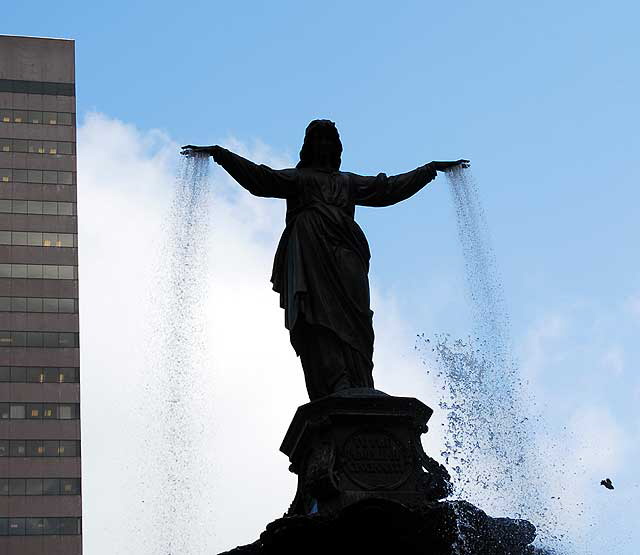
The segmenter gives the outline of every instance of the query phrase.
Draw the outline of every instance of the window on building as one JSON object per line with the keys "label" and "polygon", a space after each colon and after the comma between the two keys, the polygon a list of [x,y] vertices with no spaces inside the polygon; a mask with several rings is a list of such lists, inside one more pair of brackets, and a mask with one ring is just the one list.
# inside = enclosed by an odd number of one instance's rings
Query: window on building
{"label": "window on building", "polygon": [[27,383],[27,369],[24,367],[11,367],[11,381],[15,383]]}
{"label": "window on building", "polygon": [[12,346],[17,347],[27,347],[27,331],[11,331],[11,342]]}
{"label": "window on building", "polygon": [[75,203],[67,202],[46,201],[11,199],[0,199],[0,213],[15,213],[22,214],[71,216],[75,215]]}
{"label": "window on building", "polygon": [[[29,419],[51,419],[66,420],[79,418],[79,403],[0,403],[0,418],[5,420],[10,419],[14,420]],[[32,383],[38,383],[35,375]],[[39,382],[44,384],[44,379]],[[40,378],[44,377],[41,373]]]}
{"label": "window on building", "polygon": [[3,517],[0,520],[0,536],[47,536],[70,535],[77,535],[81,534],[81,519],[78,517],[13,517],[9,518]]}
{"label": "window on building", "polygon": [[26,492],[26,480],[19,478],[10,478],[9,481],[9,495],[14,495],[12,496],[18,495],[23,496]]}
{"label": "window on building", "polygon": [[13,208],[13,212],[16,213],[20,213],[27,214],[28,212],[28,201],[20,200],[13,200],[12,202]]}
{"label": "window on building", "polygon": [[60,442],[54,441],[44,441],[44,456],[49,457],[57,457],[62,456],[60,453]]}
{"label": "window on building", "polygon": [[43,113],[39,111],[29,111],[28,114],[28,122],[34,124],[41,124],[43,121]]}
{"label": "window on building", "polygon": [[[75,367],[48,367],[44,368],[36,367],[14,367],[0,366],[0,382],[29,383],[79,383],[79,369]],[[0,403],[0,419],[5,418],[10,418],[10,403]],[[1,416],[6,413],[6,416]]]}
{"label": "window on building", "polygon": [[20,231],[12,231],[11,234],[11,244],[24,246],[28,245],[28,232]]}
{"label": "window on building", "polygon": [[10,408],[10,419],[25,419],[27,414],[27,410],[25,404],[12,404]]}
{"label": "window on building", "polygon": [[45,442],[42,440],[27,440],[26,443],[26,449],[27,457],[45,457]]}
{"label": "window on building", "polygon": [[43,479],[39,478],[33,478],[29,479],[26,479],[26,495],[43,495]]}
{"label": "window on building", "polygon": [[[52,247],[73,247],[77,246],[77,234],[61,233],[36,232],[14,231],[7,231],[0,230],[0,244],[23,246]],[[40,212],[42,211],[40,206]]]}
{"label": "window on building", "polygon": [[28,367],[27,370],[27,381],[30,383],[43,383],[44,377],[43,369],[36,367]]}
{"label": "window on building", "polygon": [[80,479],[76,478],[60,478],[60,495],[79,495],[81,492]]}
{"label": "window on building", "polygon": [[25,535],[25,518],[8,518],[8,536],[21,536]]}
{"label": "window on building", "polygon": [[9,456],[14,457],[26,457],[26,442],[22,440],[10,440]]}
{"label": "window on building", "polygon": [[[32,183],[43,183],[43,174],[45,173],[49,176],[55,173],[50,171],[44,172],[42,171],[44,170],[27,169],[27,182]],[[30,144],[30,151],[31,149],[31,142]],[[40,145],[38,148],[42,148]],[[50,182],[49,180],[45,182]]]}
{"label": "window on building", "polygon": [[13,181],[16,182],[20,182],[25,183],[29,182],[28,179],[28,170],[24,169],[14,169],[13,172]]}
{"label": "window on building", "polygon": [[44,382],[49,383],[54,383],[59,382],[59,377],[61,369],[53,367],[54,368],[46,368],[42,369],[44,380]]}
{"label": "window on building", "polygon": [[60,441],[59,452],[59,456],[64,457],[75,457],[79,456],[79,446],[77,441]]}
{"label": "window on building", "polygon": [[63,125],[73,125],[74,119],[74,114],[70,113],[62,113],[58,112],[57,115],[58,120],[58,124]]}
{"label": "window on building", "polygon": [[[71,155],[75,154],[75,143],[68,141],[53,141],[29,140],[10,138],[0,138],[0,151],[5,152],[13,152],[48,155]],[[57,179],[55,176],[53,179]]]}
{"label": "window on building", "polygon": [[77,271],[77,266],[38,265],[34,264],[0,264],[0,277],[39,279],[63,279],[67,280],[76,279]]}
{"label": "window on building", "polygon": [[33,418],[38,419],[42,418],[42,403],[29,403],[27,406],[27,418]]}
{"label": "window on building", "polygon": [[27,332],[27,347],[43,347],[43,332]]}
{"label": "window on building", "polygon": [[45,526],[43,518],[26,518],[25,534],[29,536],[38,535],[43,535]]}
{"label": "window on building", "polygon": [[25,298],[26,302],[26,312],[43,312],[43,303],[44,299],[37,297]]}
{"label": "window on building", "polygon": [[20,123],[40,125],[73,125],[74,114],[66,112],[51,112],[29,111],[6,109],[0,109],[0,123]]}
{"label": "window on building", "polygon": [[43,495],[60,495],[60,479],[47,479],[46,477],[43,481]]}
{"label": "window on building", "polygon": [[[75,185],[75,172],[28,169],[0,169],[0,180],[5,183],[9,182],[22,183],[48,184],[71,185]],[[34,153],[44,154],[45,150],[44,143],[36,141],[29,141],[29,152]]]}
{"label": "window on building", "polygon": [[26,140],[14,139],[12,141],[12,151],[20,153],[24,153],[28,152],[28,141]]}

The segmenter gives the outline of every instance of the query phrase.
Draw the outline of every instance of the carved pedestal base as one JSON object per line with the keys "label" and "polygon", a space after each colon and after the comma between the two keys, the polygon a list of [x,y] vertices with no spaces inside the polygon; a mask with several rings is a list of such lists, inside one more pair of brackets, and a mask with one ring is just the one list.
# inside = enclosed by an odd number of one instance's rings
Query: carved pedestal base
{"label": "carved pedestal base", "polygon": [[450,492],[448,472],[424,453],[419,436],[427,431],[427,423],[432,413],[431,409],[416,399],[393,397],[375,390],[353,389],[301,406],[297,411],[281,446],[281,451],[289,457],[291,463],[290,470],[299,476],[297,492],[288,514],[299,515],[334,513],[355,502],[371,498],[393,500],[410,506],[445,498]]}

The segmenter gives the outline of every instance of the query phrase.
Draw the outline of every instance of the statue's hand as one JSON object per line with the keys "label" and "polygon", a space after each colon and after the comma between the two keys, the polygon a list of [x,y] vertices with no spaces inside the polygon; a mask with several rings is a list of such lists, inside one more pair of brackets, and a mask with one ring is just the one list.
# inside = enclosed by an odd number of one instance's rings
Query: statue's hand
{"label": "statue's hand", "polygon": [[182,147],[181,154],[186,156],[203,155],[210,155],[216,160],[217,155],[222,148],[216,145],[210,146],[204,146],[186,145]]}
{"label": "statue's hand", "polygon": [[469,160],[462,159],[455,161],[434,161],[429,164],[437,171],[445,172],[451,169],[456,168],[467,168],[471,165]]}

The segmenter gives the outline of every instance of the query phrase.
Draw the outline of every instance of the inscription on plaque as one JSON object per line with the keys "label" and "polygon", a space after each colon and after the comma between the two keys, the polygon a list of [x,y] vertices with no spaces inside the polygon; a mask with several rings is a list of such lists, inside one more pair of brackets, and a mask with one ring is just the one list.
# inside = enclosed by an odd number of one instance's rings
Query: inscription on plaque
{"label": "inscription on plaque", "polygon": [[343,462],[343,468],[348,477],[361,486],[369,489],[398,487],[407,477],[410,470],[410,460],[406,448],[390,433],[383,431],[359,431],[350,436],[344,444],[342,456]]}

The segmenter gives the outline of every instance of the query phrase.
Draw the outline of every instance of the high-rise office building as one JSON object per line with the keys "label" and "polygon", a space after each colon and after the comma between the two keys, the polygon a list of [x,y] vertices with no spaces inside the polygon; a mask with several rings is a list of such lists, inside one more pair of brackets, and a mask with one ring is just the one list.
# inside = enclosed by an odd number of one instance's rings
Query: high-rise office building
{"label": "high-rise office building", "polygon": [[80,406],[76,180],[75,75],[74,42],[70,40],[0,36],[0,555],[79,555],[82,550],[81,521]]}

